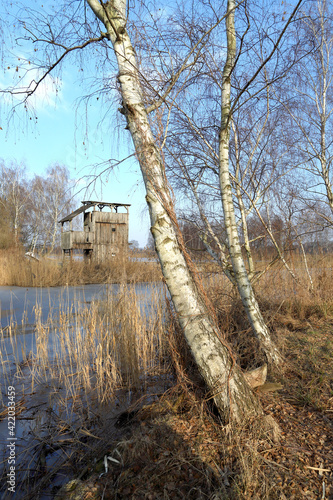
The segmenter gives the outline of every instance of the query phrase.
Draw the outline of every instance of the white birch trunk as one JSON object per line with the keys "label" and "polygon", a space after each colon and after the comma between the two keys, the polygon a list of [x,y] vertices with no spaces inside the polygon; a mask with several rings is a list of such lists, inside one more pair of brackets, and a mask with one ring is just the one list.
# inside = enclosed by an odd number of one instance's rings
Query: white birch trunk
{"label": "white birch trunk", "polygon": [[248,268],[249,269],[248,276],[250,283],[255,274],[254,264],[249,240],[248,231],[245,208],[241,192],[240,185],[240,160],[238,146],[238,141],[236,128],[234,126],[233,121],[232,123],[234,134],[235,151],[236,163],[236,170],[235,174],[236,180],[236,194],[238,202],[241,215],[242,225],[242,231],[244,239],[244,248],[247,256]]}
{"label": "white birch trunk", "polygon": [[283,361],[271,338],[270,333],[263,319],[250,282],[243,259],[238,233],[233,202],[229,168],[229,149],[230,127],[231,118],[230,113],[231,76],[236,54],[236,38],[234,18],[235,0],[228,0],[228,15],[226,19],[227,35],[227,59],[223,70],[222,89],[221,118],[221,126],[219,142],[219,171],[220,185],[228,244],[234,275],[242,302],[254,333],[258,339],[269,363],[279,364]]}
{"label": "white birch trunk", "polygon": [[[329,88],[332,83],[332,79],[329,78],[330,60],[329,61],[330,49],[327,48],[332,46],[332,39],[327,39],[325,20],[325,6],[324,3],[322,5],[318,4],[319,15],[320,19],[320,31],[321,41],[319,49],[321,69],[322,71],[322,95],[316,92],[316,101],[320,117],[321,127],[320,154],[321,171],[325,186],[329,205],[332,212],[333,212],[333,196],[332,187],[327,160],[326,137],[326,123],[332,110],[328,113],[327,106],[327,96]],[[319,104],[321,102],[321,110]]]}
{"label": "white birch trunk", "polygon": [[322,106],[322,110],[320,115],[321,127],[320,153],[321,174],[324,181],[325,186],[327,195],[328,202],[331,210],[333,213],[333,196],[331,180],[329,174],[326,151],[326,131],[327,113],[326,109],[327,91],[326,73],[324,70],[323,79],[323,85]]}
{"label": "white birch trunk", "polygon": [[119,69],[119,80],[123,102],[123,112],[126,117],[141,169],[147,193],[146,198],[149,209],[153,236],[163,272],[176,312],[195,361],[224,419],[232,417],[239,421],[250,414],[261,414],[262,410],[255,396],[246,382],[240,369],[234,364],[230,350],[219,340],[219,333],[204,301],[201,297],[179,244],[176,229],[177,223],[161,157],[155,143],[144,104],[134,51],[126,27],[126,0],[117,0],[102,5],[98,0],[86,0],[94,13],[104,24],[114,49]]}

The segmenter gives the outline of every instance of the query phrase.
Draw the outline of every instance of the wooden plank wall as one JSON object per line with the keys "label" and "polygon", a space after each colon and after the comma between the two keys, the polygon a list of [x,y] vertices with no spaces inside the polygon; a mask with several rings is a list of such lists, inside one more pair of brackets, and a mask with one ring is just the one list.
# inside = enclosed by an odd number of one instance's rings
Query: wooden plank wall
{"label": "wooden plank wall", "polygon": [[94,262],[100,262],[107,260],[120,253],[127,253],[128,249],[128,229],[129,213],[124,213],[94,211],[84,213],[83,231],[67,231],[62,233],[61,240],[61,245],[63,250],[68,250],[76,248],[81,248],[86,252],[86,256],[89,255]]}
{"label": "wooden plank wall", "polygon": [[95,235],[94,248],[92,256],[93,260],[99,262],[110,259],[111,258],[119,253],[127,252],[128,248],[128,213],[100,212],[93,212],[92,218],[95,228]]}

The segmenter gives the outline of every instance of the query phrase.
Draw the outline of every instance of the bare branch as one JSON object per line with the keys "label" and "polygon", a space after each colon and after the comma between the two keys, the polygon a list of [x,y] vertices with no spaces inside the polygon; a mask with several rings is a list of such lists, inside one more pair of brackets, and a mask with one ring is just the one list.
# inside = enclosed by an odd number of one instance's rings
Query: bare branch
{"label": "bare branch", "polygon": [[26,98],[23,100],[25,101],[33,94],[34,94],[37,89],[40,85],[45,79],[61,62],[68,54],[76,50],[81,50],[93,43],[99,42],[107,37],[106,33],[102,33],[100,37],[94,38],[88,40],[82,44],[67,48],[62,45],[56,43],[52,41],[46,41],[52,45],[56,45],[65,48],[65,50],[61,56],[50,66],[40,79],[36,81],[32,80],[30,84],[35,83],[34,88],[30,89],[30,86],[28,89],[15,91],[9,90],[0,90],[1,93],[9,93],[13,95],[26,94]]}

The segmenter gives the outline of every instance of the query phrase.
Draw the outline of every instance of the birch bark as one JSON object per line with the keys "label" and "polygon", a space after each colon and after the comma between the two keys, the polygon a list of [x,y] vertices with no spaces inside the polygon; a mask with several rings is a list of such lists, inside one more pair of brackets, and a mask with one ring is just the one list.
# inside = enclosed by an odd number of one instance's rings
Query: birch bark
{"label": "birch bark", "polygon": [[109,38],[112,43],[119,70],[118,78],[123,102],[122,112],[126,117],[140,166],[146,189],[146,196],[151,222],[151,229],[165,280],[181,325],[195,361],[213,397],[222,417],[226,420],[231,417],[239,421],[251,414],[260,415],[262,411],[260,405],[247,383],[240,369],[234,364],[231,352],[226,345],[221,342],[218,330],[200,293],[183,253],[177,232],[177,223],[161,157],[153,137],[143,99],[134,49],[126,28],[126,0],[115,0],[104,4],[96,0],[86,0],[95,14],[105,26]]}
{"label": "birch bark", "polygon": [[221,195],[226,228],[228,245],[235,279],[241,299],[254,333],[258,339],[269,363],[280,364],[282,359],[278,351],[271,338],[270,333],[265,323],[261,313],[250,282],[243,259],[237,228],[235,213],[233,202],[229,168],[229,145],[231,118],[230,114],[231,104],[231,75],[234,65],[236,54],[236,37],[234,16],[235,8],[235,0],[228,0],[226,23],[227,35],[227,59],[223,70],[222,83],[221,110],[221,125],[219,141],[219,175]]}

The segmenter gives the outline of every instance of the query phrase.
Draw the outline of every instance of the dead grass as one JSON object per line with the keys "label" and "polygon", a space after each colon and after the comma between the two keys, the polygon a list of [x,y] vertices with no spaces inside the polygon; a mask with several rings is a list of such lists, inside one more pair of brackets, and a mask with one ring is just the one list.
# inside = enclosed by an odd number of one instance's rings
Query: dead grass
{"label": "dead grass", "polygon": [[[278,500],[331,499],[333,494],[333,349],[332,332],[333,318],[330,299],[330,287],[328,281],[316,295],[301,292],[274,302],[275,288],[271,286],[271,294],[261,300],[264,313],[286,361],[284,370],[269,374],[270,380],[278,380],[284,386],[281,391],[273,393],[258,393],[266,415],[265,422],[251,421],[245,424],[222,426],[207,398],[183,339],[177,331],[177,325],[173,324],[169,332],[169,355],[172,361],[176,385],[157,402],[131,414],[125,423],[128,434],[122,439],[110,440],[107,453],[116,460],[109,462],[109,471],[100,478],[92,468],[86,483],[82,483],[86,495],[93,493],[92,498],[146,499],[192,499]],[[247,324],[238,302],[227,287],[220,287],[215,276],[208,287],[215,300],[225,334],[237,346],[239,359],[246,365],[261,361],[251,336],[247,334]]]}
{"label": "dead grass", "polygon": [[[16,361],[17,369],[16,379],[29,374],[31,390],[41,381],[54,380],[65,389],[65,396],[75,398],[83,394],[87,396],[92,391],[99,402],[108,402],[114,398],[116,391],[120,388],[144,388],[146,378],[161,367],[167,342],[164,333],[164,309],[161,294],[163,289],[152,286],[145,295],[141,294],[139,298],[133,285],[122,284],[117,294],[110,293],[101,301],[92,302],[88,307],[84,304],[78,304],[69,308],[65,302],[59,304],[59,309],[52,312],[45,323],[41,321],[41,308],[35,305],[35,352],[25,355],[22,363]],[[17,327],[11,326],[0,332],[2,370],[6,377],[12,377],[11,368],[5,360],[9,358],[3,346],[9,341],[10,350],[14,359],[21,359],[16,337]]]}
{"label": "dead grass", "polygon": [[53,259],[45,257],[38,261],[24,256],[24,252],[19,249],[14,250],[10,252],[0,251],[0,286],[44,287],[69,285],[70,286],[94,283],[144,282],[161,281],[161,273],[160,268],[157,262],[153,260],[147,261],[142,261],[135,259],[131,253],[128,258],[120,257],[115,257],[111,261],[100,264],[86,264],[80,261],[62,261],[62,259]]}
{"label": "dead grass", "polygon": [[[316,335],[317,343],[314,352],[310,353],[311,362],[309,367],[309,351],[299,351],[309,332],[304,330],[295,342],[292,333],[280,330],[288,347],[287,369],[280,377],[284,387],[279,393],[259,394],[266,416],[265,423],[253,420],[243,424],[222,426],[205,395],[202,387],[194,383],[195,377],[190,376],[191,382],[185,389],[184,381],[190,374],[180,374],[182,360],[187,359],[187,353],[177,353],[177,384],[155,403],[143,406],[140,412],[131,411],[131,416],[123,424],[127,433],[121,438],[109,440],[104,454],[111,457],[106,474],[102,455],[98,462],[87,471],[88,478],[81,482],[81,498],[130,499],[191,499],[278,500],[331,499],[333,492],[333,473],[332,378],[333,366],[331,362],[325,381],[318,381],[317,369],[319,364],[333,358],[333,345],[325,341],[325,332],[321,329]],[[302,399],[296,388],[307,394],[315,385],[320,386],[320,397]],[[309,346],[314,339],[309,338]]]}
{"label": "dead grass", "polygon": [[[290,402],[292,388],[287,385],[281,393],[260,395],[266,415],[267,426],[255,420],[242,425],[228,425],[223,427],[205,399],[202,392],[193,387],[185,392],[183,385],[177,385],[155,403],[144,407],[125,423],[127,432],[122,438],[108,440],[106,449],[95,464],[91,463],[80,485],[80,496],[71,498],[139,499],[225,499],[244,500],[253,499],[274,500],[283,499],[294,500],[331,498],[333,454],[332,447],[333,434],[332,427],[324,413],[315,411],[307,405],[301,407]],[[108,473],[104,467],[104,454],[112,458],[108,462]],[[271,432],[272,421],[278,424],[278,432]],[[56,498],[67,498],[60,494]]]}

